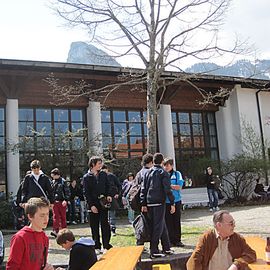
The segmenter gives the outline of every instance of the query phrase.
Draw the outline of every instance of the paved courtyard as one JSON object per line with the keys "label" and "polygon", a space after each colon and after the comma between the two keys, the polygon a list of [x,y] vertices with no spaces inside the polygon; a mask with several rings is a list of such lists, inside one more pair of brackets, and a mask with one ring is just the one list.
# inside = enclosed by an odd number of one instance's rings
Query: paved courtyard
{"label": "paved courtyard", "polygon": [[[258,206],[254,206],[232,207],[233,208],[226,207],[222,208],[230,211],[235,219],[236,223],[236,231],[244,235],[259,235],[263,237],[270,236],[270,205]],[[203,208],[199,209],[188,209],[182,212],[182,224],[186,227],[210,227],[212,223],[212,213],[209,212],[207,208]],[[69,253],[57,245],[55,239],[50,236],[49,262],[55,264],[67,263]],[[86,236],[90,236],[89,224],[83,224],[81,225],[73,225],[69,227],[77,237]],[[175,249],[175,252],[180,253],[184,253],[192,251],[199,236],[195,235],[188,243],[184,240],[186,247],[184,248],[179,248]],[[6,248],[5,253],[5,262],[9,254],[9,246],[11,235],[4,235]],[[132,226],[128,224],[127,219],[124,218],[119,221],[121,227],[129,227]],[[46,229],[48,235],[50,234],[51,228]]]}

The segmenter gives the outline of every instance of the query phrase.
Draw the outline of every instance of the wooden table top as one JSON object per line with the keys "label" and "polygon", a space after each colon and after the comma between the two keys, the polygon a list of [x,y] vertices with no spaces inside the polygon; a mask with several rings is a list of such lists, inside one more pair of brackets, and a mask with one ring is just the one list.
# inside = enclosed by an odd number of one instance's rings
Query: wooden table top
{"label": "wooden table top", "polygon": [[144,246],[129,246],[127,247],[114,247],[107,251],[90,269],[93,270],[110,270],[114,269],[121,270],[131,270],[135,269],[137,263],[140,257],[142,252],[143,252]]}
{"label": "wooden table top", "polygon": [[264,239],[260,237],[245,237],[246,241],[249,245],[250,247],[256,251],[257,257],[257,261],[251,264],[249,264],[250,269],[253,270],[270,270],[270,265],[267,264],[265,260],[265,253],[266,239]]}

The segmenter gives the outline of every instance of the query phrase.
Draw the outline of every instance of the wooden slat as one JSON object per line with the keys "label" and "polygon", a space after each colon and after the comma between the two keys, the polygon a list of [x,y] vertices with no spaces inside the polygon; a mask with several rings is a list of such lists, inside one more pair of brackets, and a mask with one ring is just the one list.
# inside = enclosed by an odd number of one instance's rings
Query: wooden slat
{"label": "wooden slat", "polygon": [[246,241],[250,247],[256,251],[257,257],[257,261],[251,264],[249,264],[250,269],[253,270],[270,270],[270,265],[267,264],[265,260],[265,252],[266,240],[259,237],[245,237]]}
{"label": "wooden slat", "polygon": [[135,269],[137,263],[140,258],[142,252],[144,247],[142,246],[131,246],[127,247],[116,247],[112,248],[105,253],[90,269],[93,270],[110,270],[114,269],[121,270],[131,270]]}

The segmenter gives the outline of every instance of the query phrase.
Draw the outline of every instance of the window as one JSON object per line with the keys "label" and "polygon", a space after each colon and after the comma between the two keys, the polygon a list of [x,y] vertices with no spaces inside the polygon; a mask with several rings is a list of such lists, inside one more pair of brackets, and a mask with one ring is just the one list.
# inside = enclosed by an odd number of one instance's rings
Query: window
{"label": "window", "polygon": [[172,112],[172,120],[174,140],[175,154],[176,154],[177,164],[179,164],[179,169],[182,171],[184,175],[192,176],[192,171],[191,169],[193,160],[197,158],[206,157],[206,156],[216,160],[218,159],[218,148],[216,127],[215,120],[215,116],[213,112]]}
{"label": "window", "polygon": [[104,152],[116,158],[120,158],[141,157],[145,153],[146,133],[146,113],[142,111],[122,110],[103,110],[101,115],[102,123],[102,128],[103,146]]}
{"label": "window", "polygon": [[[87,136],[85,115],[85,111],[81,109],[69,109],[37,108],[19,108],[19,125],[20,147],[20,154],[25,158],[20,161],[28,164],[22,164],[22,176],[24,175],[32,159],[36,158],[40,159],[43,163],[48,164],[49,170],[56,166],[61,166],[60,170],[65,170],[67,171],[66,175],[71,176],[75,173],[71,173],[80,166],[84,168],[87,163],[86,156],[87,149],[86,140]],[[76,155],[76,169],[72,166]],[[82,155],[78,160],[78,151]]]}

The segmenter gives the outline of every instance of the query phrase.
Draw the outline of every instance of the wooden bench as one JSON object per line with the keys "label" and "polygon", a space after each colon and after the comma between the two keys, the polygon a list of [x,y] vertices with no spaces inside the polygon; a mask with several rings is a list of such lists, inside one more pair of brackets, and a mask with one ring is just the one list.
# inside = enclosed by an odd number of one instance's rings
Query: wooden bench
{"label": "wooden bench", "polygon": [[265,252],[266,240],[265,240],[260,237],[245,237],[246,241],[251,248],[256,251],[257,257],[257,261],[248,265],[251,270],[262,270],[266,269],[268,270],[270,269],[270,265],[267,264],[265,260]]}
{"label": "wooden bench", "polygon": [[138,261],[140,258],[144,248],[143,246],[130,246],[126,247],[116,247],[112,248],[105,253],[90,269],[93,270],[110,270],[114,269],[121,270],[134,270]]}
{"label": "wooden bench", "polygon": [[196,206],[207,206],[209,201],[206,187],[199,187],[197,188],[185,188],[181,190],[183,208],[191,207]]}

